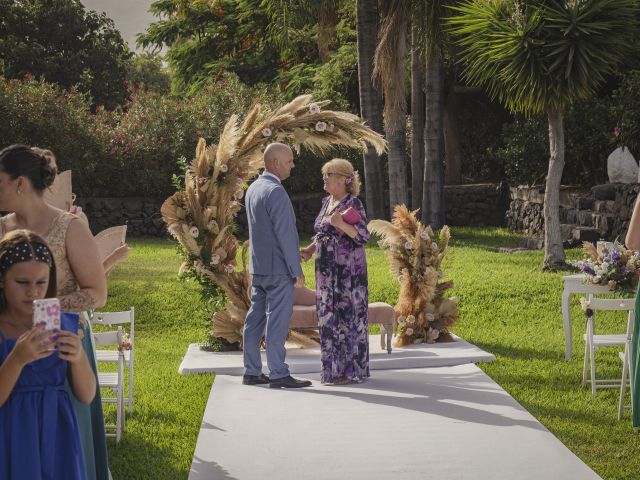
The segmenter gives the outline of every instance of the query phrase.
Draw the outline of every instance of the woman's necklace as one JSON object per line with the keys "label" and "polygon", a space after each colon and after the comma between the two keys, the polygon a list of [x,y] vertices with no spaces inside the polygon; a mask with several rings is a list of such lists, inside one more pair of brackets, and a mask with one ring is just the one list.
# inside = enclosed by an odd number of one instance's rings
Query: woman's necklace
{"label": "woman's necklace", "polygon": [[331,215],[335,209],[341,202],[346,196],[346,195],[340,199],[335,199],[331,197],[328,203],[326,211],[326,215]]}

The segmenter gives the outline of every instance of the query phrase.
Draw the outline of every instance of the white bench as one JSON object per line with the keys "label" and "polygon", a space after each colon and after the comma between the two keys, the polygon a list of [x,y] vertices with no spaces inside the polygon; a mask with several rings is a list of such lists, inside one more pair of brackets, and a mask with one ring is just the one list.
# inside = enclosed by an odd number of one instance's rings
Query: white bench
{"label": "white bench", "polygon": [[[316,308],[316,295],[314,291],[304,287],[296,289],[296,294],[291,321],[290,328],[295,329],[303,329],[318,328],[318,318]],[[386,303],[382,302],[377,302],[368,304],[368,324],[380,324],[381,340],[381,348],[386,350],[390,354],[392,350],[391,344],[393,333],[393,328],[395,317],[395,312],[393,307]]]}

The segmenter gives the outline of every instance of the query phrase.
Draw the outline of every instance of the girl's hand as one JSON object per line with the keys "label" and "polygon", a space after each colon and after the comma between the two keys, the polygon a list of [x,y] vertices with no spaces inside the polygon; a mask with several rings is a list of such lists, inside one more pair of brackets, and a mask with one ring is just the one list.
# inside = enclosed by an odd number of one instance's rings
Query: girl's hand
{"label": "girl's hand", "polygon": [[34,361],[47,357],[54,351],[53,333],[45,329],[44,325],[37,325],[24,333],[16,340],[16,344],[12,352],[19,364],[23,366]]}
{"label": "girl's hand", "polygon": [[86,355],[82,346],[80,338],[77,334],[65,331],[60,331],[57,336],[57,341],[56,345],[59,352],[59,358],[66,360],[73,364],[82,361]]}

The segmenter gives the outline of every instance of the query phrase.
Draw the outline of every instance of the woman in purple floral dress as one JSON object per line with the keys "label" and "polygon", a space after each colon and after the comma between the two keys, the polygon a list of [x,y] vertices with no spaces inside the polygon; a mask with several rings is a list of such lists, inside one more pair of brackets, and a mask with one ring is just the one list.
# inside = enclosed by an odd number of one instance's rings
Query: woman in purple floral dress
{"label": "woman in purple floral dress", "polygon": [[[322,208],[315,222],[315,236],[312,244],[301,250],[301,256],[306,262],[315,252],[316,303],[319,321],[322,369],[321,378],[322,383],[343,384],[362,381],[369,377],[368,321],[368,280],[364,245],[369,239],[370,235],[366,227],[366,214],[362,203],[357,196],[360,190],[360,180],[351,163],[343,159],[333,159],[322,167],[324,189],[330,195],[323,200]],[[360,218],[352,225],[345,221],[341,215],[350,207],[358,213]]]}

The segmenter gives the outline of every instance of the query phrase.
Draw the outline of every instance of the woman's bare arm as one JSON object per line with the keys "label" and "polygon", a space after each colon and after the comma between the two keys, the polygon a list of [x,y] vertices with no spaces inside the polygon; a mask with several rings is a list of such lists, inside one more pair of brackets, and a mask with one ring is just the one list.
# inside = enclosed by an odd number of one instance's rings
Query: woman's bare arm
{"label": "woman's bare arm", "polygon": [[86,223],[78,220],[73,220],[69,225],[65,242],[67,258],[71,269],[80,289],[75,292],[60,297],[61,306],[63,310],[77,312],[101,307],[106,303],[107,295],[107,284],[104,269],[101,261],[97,244]]}

